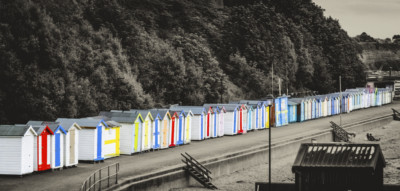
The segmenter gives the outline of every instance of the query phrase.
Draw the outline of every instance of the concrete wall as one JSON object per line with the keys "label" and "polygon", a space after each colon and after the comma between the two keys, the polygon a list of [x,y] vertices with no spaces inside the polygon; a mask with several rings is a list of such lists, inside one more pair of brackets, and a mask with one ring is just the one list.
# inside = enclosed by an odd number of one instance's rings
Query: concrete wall
{"label": "concrete wall", "polygon": [[[125,180],[122,180],[120,184],[110,188],[110,190],[167,190],[179,187],[186,187],[190,185],[200,185],[196,180],[192,178],[182,169],[183,165],[178,165],[161,172],[129,178]],[[268,162],[268,145],[262,146],[235,153],[226,154],[222,156],[207,160],[199,161],[212,172],[212,177],[216,178],[217,177],[230,174],[236,171]],[[330,129],[326,129],[326,130],[306,136],[290,140],[286,140],[272,144],[272,161],[286,157],[292,157],[296,155],[301,143],[310,143],[312,138],[319,142],[333,142],[333,137]],[[360,122],[352,124],[344,125],[345,129],[350,132],[360,132],[367,131],[374,128],[384,126],[392,121],[392,115],[373,119],[360,123]]]}

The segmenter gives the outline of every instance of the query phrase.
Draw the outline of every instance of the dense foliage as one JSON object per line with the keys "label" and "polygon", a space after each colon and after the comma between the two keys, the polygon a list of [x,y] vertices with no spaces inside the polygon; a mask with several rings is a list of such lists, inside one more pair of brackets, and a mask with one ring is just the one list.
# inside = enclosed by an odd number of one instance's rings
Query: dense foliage
{"label": "dense foliage", "polygon": [[[198,105],[208,102],[226,102],[234,98],[251,99],[263,97],[271,93],[272,83],[276,92],[279,77],[285,90],[287,85],[290,92],[306,90],[314,90],[324,93],[338,91],[338,76],[342,75],[343,88],[363,85],[365,79],[363,66],[357,56],[360,52],[359,46],[340,26],[337,20],[323,17],[323,10],[309,0],[267,0],[260,2],[225,0],[225,8],[216,7],[213,0],[195,1],[191,0],[119,0],[111,1],[101,0],[81,1],[69,0],[65,1],[43,0],[5,0],[0,2],[0,123],[23,123],[30,119],[53,120],[57,117],[78,117],[95,115],[101,110],[157,107],[178,102],[188,105]],[[274,67],[274,82],[272,78],[272,67]]]}

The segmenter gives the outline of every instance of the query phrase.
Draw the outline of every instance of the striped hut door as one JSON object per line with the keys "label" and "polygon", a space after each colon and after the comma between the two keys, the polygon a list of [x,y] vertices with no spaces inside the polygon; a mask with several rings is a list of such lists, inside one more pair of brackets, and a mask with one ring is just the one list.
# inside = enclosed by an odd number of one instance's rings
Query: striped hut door
{"label": "striped hut door", "polygon": [[205,115],[201,114],[201,119],[200,124],[201,122],[200,127],[200,139],[204,139],[204,129],[203,131],[204,127],[204,116]]}
{"label": "striped hut door", "polygon": [[102,132],[103,130],[101,125],[100,124],[97,128],[97,159],[101,159],[102,157],[102,143],[103,145],[102,141],[103,139]]}
{"label": "striped hut door", "polygon": [[168,145],[168,122],[169,121],[165,120],[163,122],[163,133],[162,131],[163,135],[163,144],[162,142],[163,147],[167,147]]}
{"label": "striped hut door", "polygon": [[191,118],[190,120],[190,116],[189,115],[186,119],[186,126],[185,130],[186,128],[186,133],[185,140],[188,141],[190,140],[190,126],[189,126]]}
{"label": "striped hut door", "polygon": [[61,154],[61,150],[60,145],[61,147],[60,140],[60,133],[56,133],[55,136],[55,166],[58,167],[59,167],[61,162],[60,160]]}
{"label": "striped hut door", "polygon": [[145,121],[145,125],[144,140],[144,148],[148,148],[149,143],[148,142],[149,139],[148,138],[149,134],[148,136],[149,125],[149,121],[147,120]]}
{"label": "striped hut door", "polygon": [[240,128],[238,133],[243,133],[243,125],[242,127],[243,123],[242,108],[240,108],[239,119],[240,120],[239,123],[239,128]]}
{"label": "striped hut door", "polygon": [[175,139],[174,135],[175,137],[175,118],[176,120],[175,114],[172,118],[171,130],[170,139],[171,137],[170,146],[175,146],[175,142],[174,137]]}
{"label": "striped hut door", "polygon": [[133,140],[134,138],[133,142],[134,140],[134,151],[136,152],[138,151],[138,147],[139,137],[138,138],[139,132],[139,122],[136,121],[135,124],[134,135]]}
{"label": "striped hut door", "polygon": [[69,132],[70,145],[69,150],[69,157],[70,155],[69,162],[70,164],[74,164],[75,162],[75,129],[71,129]]}

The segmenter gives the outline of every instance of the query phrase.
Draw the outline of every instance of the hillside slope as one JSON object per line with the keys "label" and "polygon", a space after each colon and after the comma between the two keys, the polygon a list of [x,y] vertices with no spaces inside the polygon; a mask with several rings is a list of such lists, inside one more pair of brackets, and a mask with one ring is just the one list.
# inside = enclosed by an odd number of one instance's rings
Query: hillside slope
{"label": "hillside slope", "polygon": [[[200,105],[206,102],[228,101],[234,99],[250,99],[263,97],[271,93],[272,83],[276,91],[278,78],[282,79],[284,88],[288,86],[290,92],[306,90],[315,90],[321,93],[336,91],[338,87],[338,76],[342,75],[342,84],[344,88],[364,85],[364,67],[358,57],[361,49],[357,43],[347,35],[336,20],[323,17],[323,10],[309,0],[266,0],[262,3],[249,1],[225,0],[225,8],[217,8],[212,0],[199,1],[189,0],[118,0],[112,1],[98,0],[76,1],[34,0],[30,1],[18,0],[6,0],[0,2],[0,79],[0,123],[23,123],[30,119],[53,120],[58,117],[79,117],[95,115],[102,110],[157,107],[178,102],[188,105]],[[271,70],[274,66],[274,84],[271,79]]]}

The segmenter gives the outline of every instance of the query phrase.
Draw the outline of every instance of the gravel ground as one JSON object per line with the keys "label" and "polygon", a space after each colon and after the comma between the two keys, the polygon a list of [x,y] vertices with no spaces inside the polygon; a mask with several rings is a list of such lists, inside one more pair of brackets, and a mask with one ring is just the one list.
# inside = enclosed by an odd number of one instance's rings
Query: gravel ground
{"label": "gravel ground", "polygon": [[[383,127],[376,128],[367,132],[356,132],[357,136],[352,141],[356,143],[372,143],[366,139],[366,133],[371,133],[375,138],[379,138],[382,140],[375,142],[380,144],[386,161],[386,166],[384,169],[384,184],[400,184],[400,121],[394,121]],[[268,164],[266,163],[258,166],[252,166],[245,170],[237,171],[227,176],[219,177],[214,179],[213,182],[220,190],[239,191],[248,190],[255,190],[255,182],[268,182]],[[292,156],[281,159],[278,161],[272,161],[273,166],[272,171],[272,182],[294,182],[294,175],[290,170],[296,156]],[[175,191],[185,191],[194,190],[203,191],[207,190],[198,185],[192,187],[171,189]]]}

